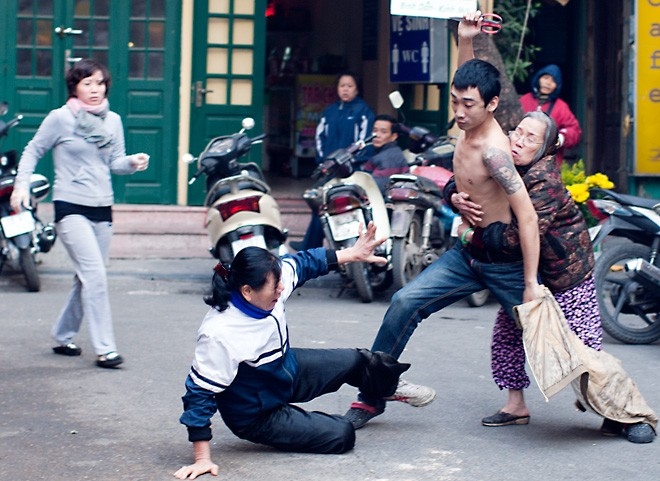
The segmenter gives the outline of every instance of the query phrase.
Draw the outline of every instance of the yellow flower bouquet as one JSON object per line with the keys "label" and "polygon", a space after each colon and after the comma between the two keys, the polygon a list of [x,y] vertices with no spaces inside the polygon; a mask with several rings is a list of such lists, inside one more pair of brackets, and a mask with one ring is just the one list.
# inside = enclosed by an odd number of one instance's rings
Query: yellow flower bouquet
{"label": "yellow flower bouquet", "polygon": [[581,159],[573,164],[564,162],[561,167],[561,171],[562,179],[573,199],[581,210],[590,228],[599,222],[590,211],[587,202],[591,195],[590,190],[595,187],[606,189],[613,189],[615,186],[605,174],[601,173],[596,173],[592,175],[586,176],[583,159]]}

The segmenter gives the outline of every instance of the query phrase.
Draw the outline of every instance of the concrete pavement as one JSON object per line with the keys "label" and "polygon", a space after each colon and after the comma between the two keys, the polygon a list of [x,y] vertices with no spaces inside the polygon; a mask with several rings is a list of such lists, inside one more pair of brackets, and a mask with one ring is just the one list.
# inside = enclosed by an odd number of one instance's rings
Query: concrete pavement
{"label": "concrete pavement", "polygon": [[[50,327],[70,288],[71,271],[60,243],[41,259],[42,292],[26,293],[19,275],[0,275],[0,330],[4,342],[0,354],[0,481],[169,480],[180,465],[191,462],[191,447],[179,422],[184,381],[192,358],[196,331],[207,308],[200,299],[209,286],[212,258],[163,259],[148,257],[112,258],[109,269],[112,309],[119,347],[127,362],[119,370],[103,370],[95,367],[85,324],[77,339],[84,351],[80,358],[68,358],[51,353]],[[442,480],[446,481],[531,479],[545,481],[623,479],[633,481],[655,479],[660,467],[660,440],[648,445],[634,445],[620,438],[602,438],[597,431],[601,421],[594,415],[574,411],[572,393],[566,389],[546,404],[534,383],[526,394],[532,414],[530,425],[485,429],[478,421],[503,406],[505,395],[491,382],[489,366],[490,331],[497,307],[492,304],[475,309],[462,302],[430,317],[418,329],[401,359],[414,365],[405,377],[411,381],[433,386],[439,392],[435,402],[421,409],[391,402],[386,413],[357,432],[357,449],[340,457],[284,453],[236,439],[224,426],[219,417],[214,418],[213,455],[223,480],[291,479],[298,481],[411,481]],[[290,298],[286,308],[294,347],[369,347],[387,306],[390,292],[365,305],[350,291],[338,298],[339,280],[334,274],[307,284]],[[606,340],[605,349],[620,358],[652,407],[660,407],[660,346],[625,346]],[[346,386],[337,393],[321,397],[304,407],[342,414],[355,397],[355,389]]]}

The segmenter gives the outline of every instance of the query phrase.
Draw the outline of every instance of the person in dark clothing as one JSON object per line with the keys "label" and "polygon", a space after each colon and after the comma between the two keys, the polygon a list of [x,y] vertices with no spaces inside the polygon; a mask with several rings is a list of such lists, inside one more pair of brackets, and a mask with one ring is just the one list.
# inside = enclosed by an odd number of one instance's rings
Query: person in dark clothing
{"label": "person in dark clothing", "polygon": [[396,142],[398,138],[398,124],[395,118],[389,115],[379,115],[375,118],[373,132],[373,145],[375,149],[375,153],[362,167],[363,171],[371,173],[383,194],[387,186],[390,175],[410,172],[409,166],[403,154],[403,152]]}
{"label": "person in dark clothing", "polygon": [[[359,95],[359,78],[355,72],[343,72],[337,76],[337,93],[338,99],[326,108],[322,113],[315,134],[316,161],[319,165],[328,156],[338,149],[344,149],[357,142],[365,142],[372,130],[374,121],[374,113],[368,105]],[[313,213],[303,240],[290,242],[290,246],[298,251],[322,246],[324,237],[322,224],[319,218]],[[368,156],[372,150],[370,147],[357,152],[356,156]]]}
{"label": "person in dark clothing", "polygon": [[374,119],[374,113],[367,103],[359,95],[359,77],[354,72],[344,72],[337,76],[337,93],[338,99],[326,108],[322,113],[315,134],[316,160],[319,164],[323,162],[324,158],[336,150],[345,148],[354,143],[360,141],[364,142],[372,131]]}
{"label": "person in dark clothing", "polygon": [[376,396],[412,404],[416,401],[408,396],[409,384],[399,387],[399,375],[411,366],[397,362],[391,356],[362,349],[303,349],[291,347],[284,304],[293,291],[310,279],[323,275],[347,262],[384,262],[372,252],[386,239],[376,240],[376,226],[371,222],[353,247],[337,251],[318,248],[279,259],[268,251],[258,247],[247,247],[237,254],[229,269],[218,263],[213,278],[213,293],[204,301],[211,306],[198,332],[194,359],[186,383],[186,393],[183,397],[184,411],[179,420],[187,427],[189,440],[193,443],[195,463],[176,470],[174,476],[180,479],[191,479],[208,472],[217,475],[219,467],[211,459],[210,442],[212,438],[211,419],[218,410],[227,427],[240,438],[286,451],[326,454],[340,454],[352,449],[355,442],[355,430],[352,424],[341,416],[307,411],[292,404],[309,401],[323,394],[335,392],[345,383],[366,389]]}
{"label": "person in dark clothing", "polygon": [[[409,167],[401,149],[396,142],[398,137],[397,120],[392,116],[382,114],[375,118],[373,129],[373,145],[376,153],[362,165],[362,170],[371,173],[383,195],[390,175],[409,172]],[[303,241],[290,241],[290,246],[296,250],[303,250],[322,246],[324,238],[323,227],[319,218],[314,214],[307,229]]]}

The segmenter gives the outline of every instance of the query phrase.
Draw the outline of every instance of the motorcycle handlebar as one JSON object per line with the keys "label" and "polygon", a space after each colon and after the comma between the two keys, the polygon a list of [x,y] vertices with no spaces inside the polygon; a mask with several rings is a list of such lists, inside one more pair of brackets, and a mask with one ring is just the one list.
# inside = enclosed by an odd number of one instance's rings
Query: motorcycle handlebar
{"label": "motorcycle handlebar", "polygon": [[352,144],[348,147],[345,149],[349,154],[353,154],[370,144],[373,140],[375,136],[374,134],[369,135],[371,136],[366,137],[364,141],[358,141]]}
{"label": "motorcycle handlebar", "polygon": [[191,178],[188,182],[188,185],[192,185],[203,172],[204,174],[205,169],[203,168],[199,168]]}
{"label": "motorcycle handlebar", "polygon": [[23,118],[23,115],[17,115],[17,116],[9,121],[4,125],[0,131],[0,137],[6,136],[11,128],[20,123]]}
{"label": "motorcycle handlebar", "polygon": [[340,149],[334,152],[323,162],[316,167],[311,176],[312,179],[316,181],[328,175],[331,170],[336,165],[346,164],[350,160],[351,165],[354,161],[353,154],[360,150],[368,145],[370,145],[375,136],[372,134],[363,141],[359,141],[352,144],[344,149]]}
{"label": "motorcycle handlebar", "polygon": [[410,127],[400,122],[398,125],[399,132],[408,136],[412,140],[422,145],[430,146],[439,141],[442,137],[437,136],[429,131],[424,127],[416,126]]}

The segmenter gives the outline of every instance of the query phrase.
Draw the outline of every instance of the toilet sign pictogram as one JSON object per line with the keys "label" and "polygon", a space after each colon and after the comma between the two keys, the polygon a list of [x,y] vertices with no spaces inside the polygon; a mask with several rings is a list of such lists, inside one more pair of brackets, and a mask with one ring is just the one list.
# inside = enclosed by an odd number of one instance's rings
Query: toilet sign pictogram
{"label": "toilet sign pictogram", "polygon": [[448,79],[448,37],[447,20],[423,17],[390,15],[390,83],[446,83]]}

